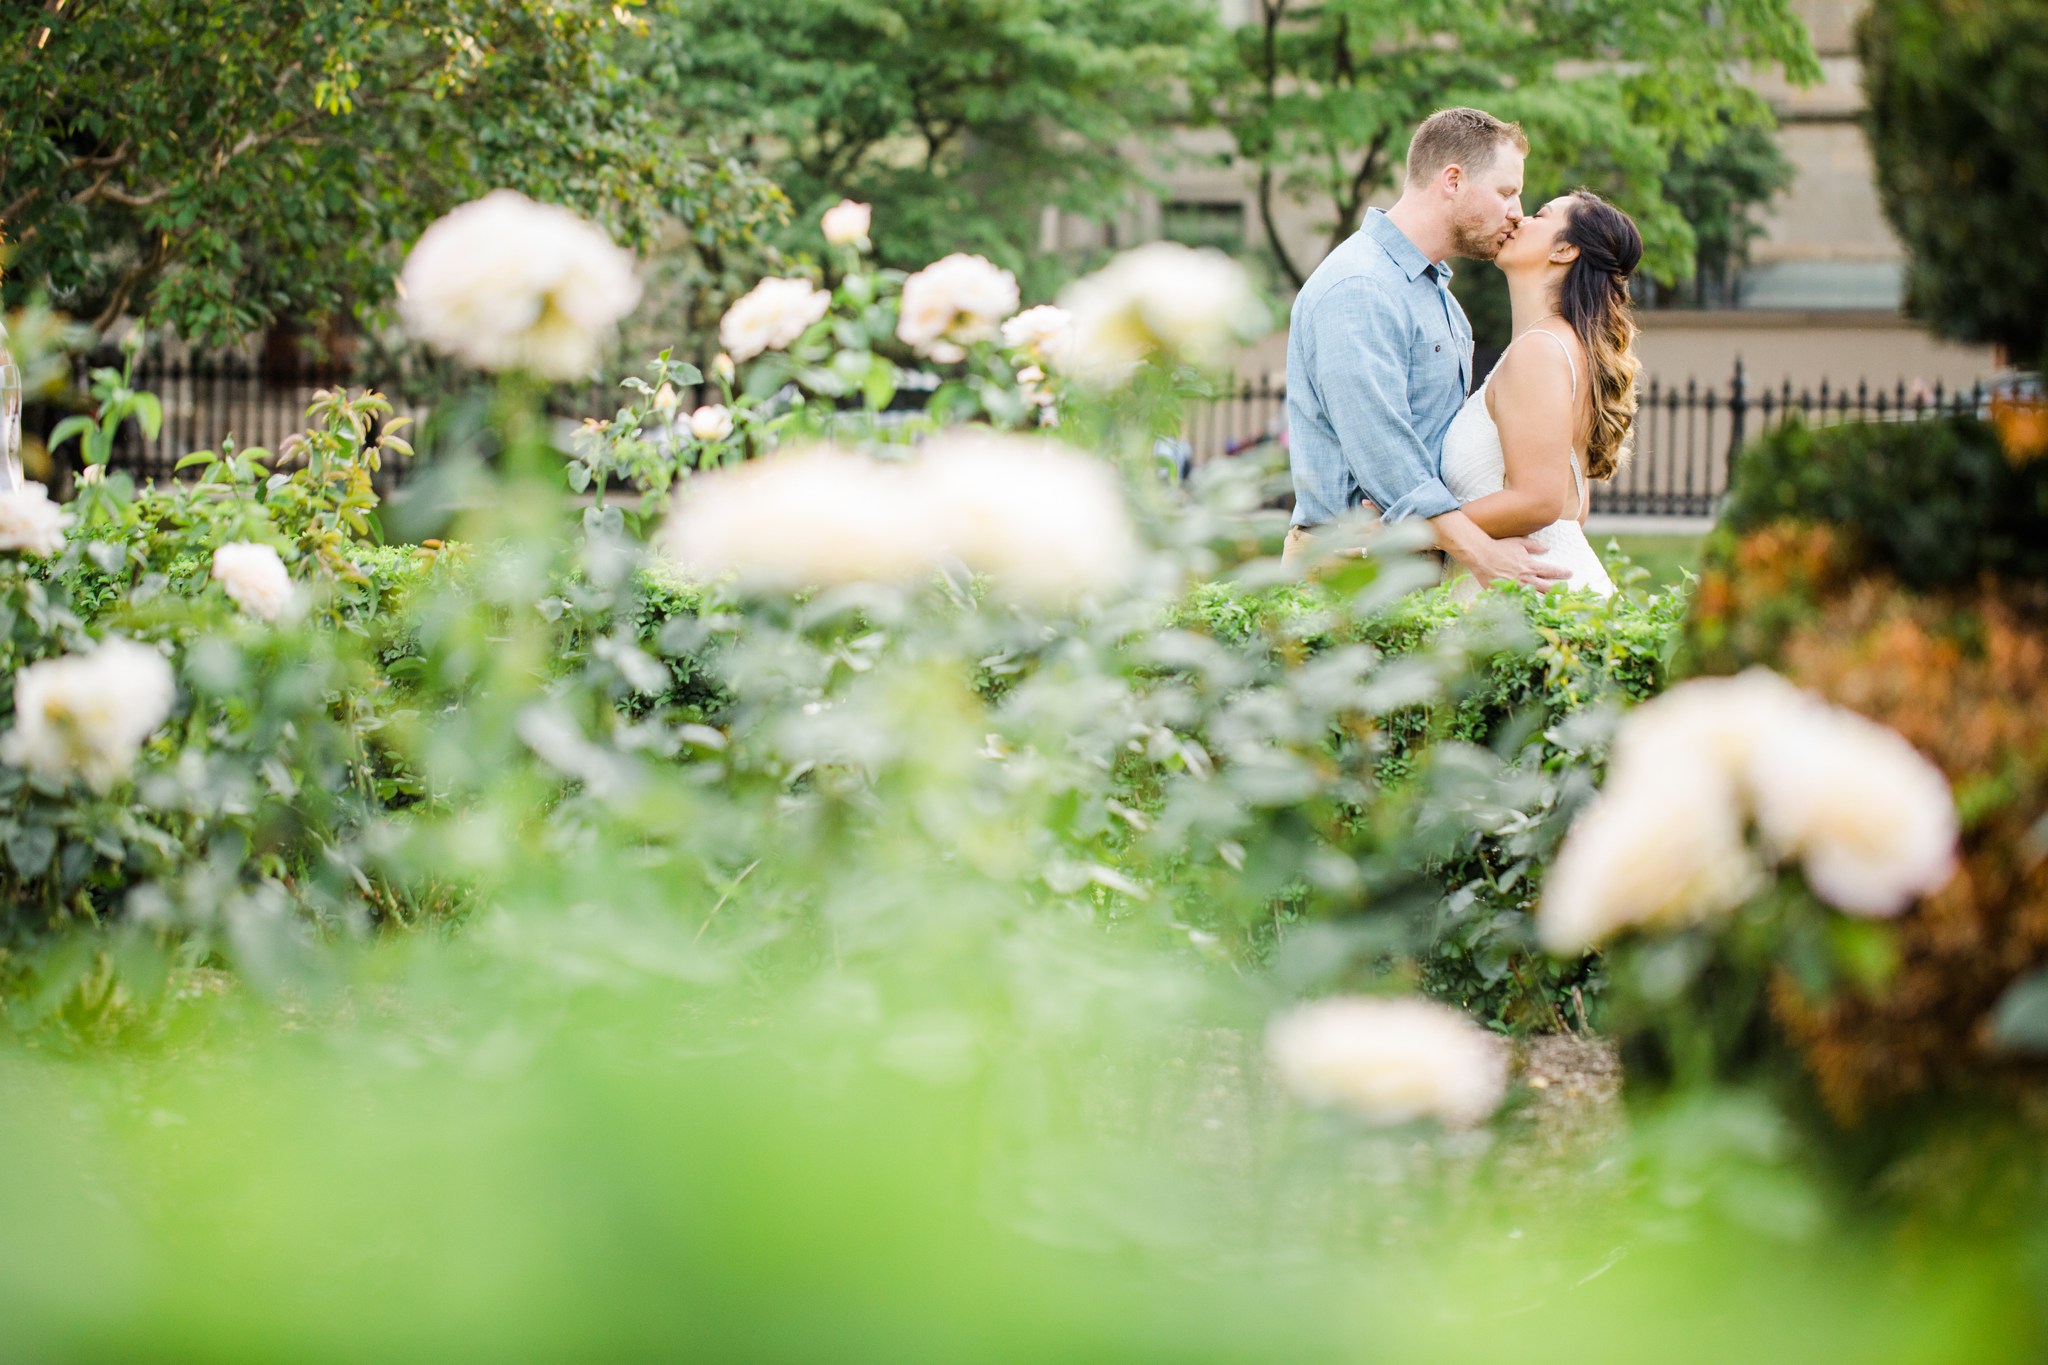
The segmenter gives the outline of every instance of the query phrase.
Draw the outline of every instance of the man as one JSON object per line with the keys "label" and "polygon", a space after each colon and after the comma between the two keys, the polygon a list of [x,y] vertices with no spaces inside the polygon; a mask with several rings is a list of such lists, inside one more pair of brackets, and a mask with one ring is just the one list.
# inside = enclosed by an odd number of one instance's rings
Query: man
{"label": "man", "polygon": [[1523,538],[1495,541],[1465,516],[1439,476],[1442,439],[1470,389],[1474,339],[1466,317],[1449,289],[1451,256],[1491,261],[1518,225],[1527,141],[1520,128],[1476,109],[1453,107],[1424,121],[1409,145],[1404,192],[1391,211],[1370,210],[1362,227],[1313,272],[1293,304],[1287,359],[1290,460],[1296,503],[1285,555],[1298,560],[1333,523],[1379,515],[1382,522],[1427,519],[1438,547],[1484,582],[1514,581],[1545,589],[1567,573],[1543,560],[1540,546]]}

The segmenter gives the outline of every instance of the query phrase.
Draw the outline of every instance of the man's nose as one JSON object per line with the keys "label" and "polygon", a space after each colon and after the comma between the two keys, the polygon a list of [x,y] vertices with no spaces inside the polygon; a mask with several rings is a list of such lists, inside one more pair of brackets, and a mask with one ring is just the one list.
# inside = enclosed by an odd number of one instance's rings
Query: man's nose
{"label": "man's nose", "polygon": [[1517,225],[1524,215],[1518,198],[1510,202],[1507,213],[1507,220],[1510,225]]}

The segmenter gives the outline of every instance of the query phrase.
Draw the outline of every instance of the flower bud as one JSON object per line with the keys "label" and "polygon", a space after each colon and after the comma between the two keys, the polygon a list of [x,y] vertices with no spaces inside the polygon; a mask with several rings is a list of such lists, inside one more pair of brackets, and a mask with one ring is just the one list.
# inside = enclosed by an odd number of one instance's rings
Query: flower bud
{"label": "flower bud", "polygon": [[655,411],[664,415],[674,412],[678,405],[678,397],[672,385],[664,382],[653,395],[652,404]]}
{"label": "flower bud", "polygon": [[821,225],[825,239],[831,246],[850,246],[862,249],[867,247],[872,215],[871,205],[843,200],[823,215]]}
{"label": "flower bud", "polygon": [[729,384],[733,382],[736,372],[735,364],[731,356],[724,352],[720,352],[713,362],[713,369],[715,376],[724,383]]}
{"label": "flower bud", "polygon": [[690,417],[690,431],[698,441],[711,442],[723,440],[732,433],[734,424],[729,410],[721,405],[707,405],[696,410]]}

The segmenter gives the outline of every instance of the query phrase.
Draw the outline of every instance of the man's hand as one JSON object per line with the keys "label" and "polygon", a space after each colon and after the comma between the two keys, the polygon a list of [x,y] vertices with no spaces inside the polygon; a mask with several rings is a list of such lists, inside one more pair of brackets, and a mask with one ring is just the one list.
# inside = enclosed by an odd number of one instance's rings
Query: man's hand
{"label": "man's hand", "polygon": [[1546,558],[1543,545],[1528,537],[1518,537],[1496,540],[1482,532],[1464,513],[1452,511],[1431,520],[1440,546],[1483,583],[1508,581],[1547,591],[1569,576],[1567,568]]}

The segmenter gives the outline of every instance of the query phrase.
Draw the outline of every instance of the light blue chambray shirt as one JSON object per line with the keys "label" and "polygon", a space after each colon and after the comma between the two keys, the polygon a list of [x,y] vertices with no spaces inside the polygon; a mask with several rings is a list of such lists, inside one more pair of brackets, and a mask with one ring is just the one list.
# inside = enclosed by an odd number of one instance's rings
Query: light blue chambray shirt
{"label": "light blue chambray shirt", "polygon": [[1439,477],[1444,435],[1468,394],[1474,342],[1468,320],[1447,286],[1452,272],[1447,263],[1431,263],[1383,212],[1374,208],[1357,231],[1323,262],[1304,285],[1292,307],[1287,357],[1287,399],[1291,469],[1296,499],[1292,524],[1311,527],[1335,520],[1370,498],[1388,522],[1441,515],[1460,505]]}

